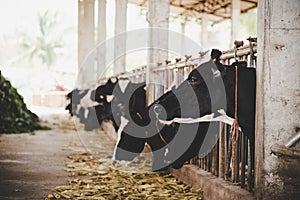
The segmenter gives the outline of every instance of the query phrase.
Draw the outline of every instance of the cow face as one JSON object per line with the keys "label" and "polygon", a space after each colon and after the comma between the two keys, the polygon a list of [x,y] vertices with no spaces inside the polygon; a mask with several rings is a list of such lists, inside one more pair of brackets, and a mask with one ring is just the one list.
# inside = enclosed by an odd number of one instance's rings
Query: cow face
{"label": "cow face", "polygon": [[148,119],[146,105],[146,94],[144,88],[146,83],[141,83],[137,84],[133,83],[128,80],[124,79],[124,80],[120,79],[113,93],[114,97],[112,101],[112,111],[115,123],[117,124],[118,131],[117,133],[118,137],[113,158],[115,164],[118,161],[132,161],[135,157],[141,153],[144,147],[146,141],[145,136],[145,130],[144,126],[148,125]]}
{"label": "cow face", "polygon": [[107,101],[105,102],[110,102],[111,100],[110,96],[112,95],[114,89],[118,82],[118,79],[116,78],[111,78],[103,85],[98,86],[94,92],[91,96],[91,99],[94,101],[96,101],[100,103]]}
{"label": "cow face", "polygon": [[[160,119],[166,118],[167,119],[172,119],[175,117],[198,117],[207,114],[211,113],[212,107],[213,102],[215,107],[221,107],[216,105],[217,101],[218,102],[217,98],[221,97],[221,93],[218,88],[223,85],[221,75],[214,62],[210,61],[201,65],[190,73],[187,79],[176,88],[169,92],[164,95],[155,102],[154,111]],[[218,108],[212,108],[216,110]]]}

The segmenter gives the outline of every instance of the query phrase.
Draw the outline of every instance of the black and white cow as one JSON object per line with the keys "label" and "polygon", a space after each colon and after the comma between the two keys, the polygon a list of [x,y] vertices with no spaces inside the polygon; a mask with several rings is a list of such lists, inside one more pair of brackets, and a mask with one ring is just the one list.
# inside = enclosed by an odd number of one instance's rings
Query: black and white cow
{"label": "black and white cow", "polygon": [[87,105],[88,113],[88,114],[85,121],[85,130],[91,130],[100,128],[103,121],[112,120],[113,120],[111,107],[111,103],[113,96],[112,94],[115,87],[118,83],[118,79],[114,77],[110,78],[109,78],[107,82],[103,85],[98,86],[95,90],[92,90],[88,102],[97,102],[96,105],[88,106]]}
{"label": "black and white cow", "polygon": [[[187,161],[197,155],[201,152],[201,147],[205,146],[208,140],[205,138],[213,138],[216,131],[216,124],[208,121],[226,121],[233,122],[235,107],[235,65],[238,69],[238,120],[240,127],[248,137],[253,151],[254,137],[255,95],[255,81],[256,73],[254,68],[246,68],[244,62],[240,62],[234,63],[230,66],[222,65],[219,61],[219,56],[214,54],[217,51],[213,51],[211,60],[200,65],[190,73],[187,79],[176,88],[162,96],[147,108],[143,113],[145,113],[139,123],[130,120],[126,122],[119,134],[119,139],[116,145],[113,159],[120,161],[130,161],[142,151],[145,143],[149,144],[153,152],[154,160],[152,167],[153,171],[162,170],[169,167],[180,168]],[[200,122],[194,119],[204,117],[206,120]]]}
{"label": "black and white cow", "polygon": [[80,105],[80,100],[87,94],[88,90],[84,90],[74,89],[66,95],[66,98],[70,100],[70,102],[66,107],[65,109],[69,111],[69,113],[71,116],[76,115],[74,116],[78,115],[79,108],[78,108]]}
{"label": "black and white cow", "polygon": [[110,78],[104,85],[100,85],[95,89],[91,89],[81,90],[75,89],[67,95],[67,99],[70,99],[70,103],[68,104],[66,108],[72,116],[74,115],[80,119],[80,122],[84,124],[85,130],[91,130],[95,129],[100,128],[102,121],[112,119],[111,106],[112,93],[114,88],[118,81],[118,78]]}

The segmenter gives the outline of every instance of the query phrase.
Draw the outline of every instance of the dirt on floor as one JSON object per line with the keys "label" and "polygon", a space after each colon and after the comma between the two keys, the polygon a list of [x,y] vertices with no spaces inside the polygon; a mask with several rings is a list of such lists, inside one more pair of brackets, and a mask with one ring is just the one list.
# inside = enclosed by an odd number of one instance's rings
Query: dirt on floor
{"label": "dirt on floor", "polygon": [[66,184],[69,178],[64,162],[69,154],[76,152],[84,152],[91,143],[96,144],[97,140],[101,140],[97,132],[88,132],[80,131],[80,125],[74,122],[63,109],[59,110],[55,110],[44,108],[34,108],[34,111],[38,114],[45,125],[51,128],[50,130],[35,131],[31,133],[13,134],[0,134],[0,200],[13,199],[27,199],[34,200],[45,199],[50,192],[52,188],[58,185]]}

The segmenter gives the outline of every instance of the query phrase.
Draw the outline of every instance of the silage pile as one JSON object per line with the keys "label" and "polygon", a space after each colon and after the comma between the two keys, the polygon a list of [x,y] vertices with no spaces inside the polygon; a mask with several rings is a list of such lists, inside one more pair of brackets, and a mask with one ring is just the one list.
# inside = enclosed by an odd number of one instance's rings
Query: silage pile
{"label": "silage pile", "polygon": [[27,108],[24,102],[23,98],[11,84],[10,81],[6,80],[2,75],[0,70],[0,133],[13,133],[30,132],[41,128],[38,117]]}

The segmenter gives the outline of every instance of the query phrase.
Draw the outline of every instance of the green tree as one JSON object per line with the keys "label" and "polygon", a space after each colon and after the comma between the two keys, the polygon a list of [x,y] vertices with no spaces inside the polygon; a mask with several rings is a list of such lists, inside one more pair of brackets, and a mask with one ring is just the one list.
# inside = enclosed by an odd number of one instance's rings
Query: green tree
{"label": "green tree", "polygon": [[47,10],[43,13],[38,15],[38,26],[37,35],[35,36],[24,34],[23,35],[20,45],[22,49],[27,52],[31,61],[35,59],[40,60],[42,64],[48,67],[48,70],[54,64],[58,54],[57,50],[63,47],[62,38],[62,34],[57,34],[57,27],[58,23],[57,17],[57,13],[51,15]]}

